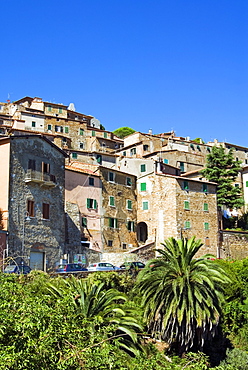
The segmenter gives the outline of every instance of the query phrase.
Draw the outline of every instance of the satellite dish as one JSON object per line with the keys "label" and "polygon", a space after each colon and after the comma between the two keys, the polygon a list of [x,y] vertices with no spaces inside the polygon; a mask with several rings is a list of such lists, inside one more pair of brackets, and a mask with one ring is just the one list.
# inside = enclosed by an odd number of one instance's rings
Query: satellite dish
{"label": "satellite dish", "polygon": [[74,103],[70,103],[68,109],[68,110],[75,111],[73,112],[77,111],[75,109]]}

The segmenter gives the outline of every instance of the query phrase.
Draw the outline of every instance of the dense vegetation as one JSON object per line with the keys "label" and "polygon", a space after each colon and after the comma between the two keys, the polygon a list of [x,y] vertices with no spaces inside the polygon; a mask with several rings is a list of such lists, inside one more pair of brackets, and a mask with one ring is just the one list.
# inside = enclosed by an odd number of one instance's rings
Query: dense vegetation
{"label": "dense vegetation", "polygon": [[157,370],[168,369],[207,369],[214,366],[217,370],[248,369],[248,259],[237,261],[214,260],[207,258],[195,258],[195,254],[201,246],[201,242],[194,239],[178,241],[172,239],[165,241],[164,248],[157,259],[150,261],[142,272],[132,274],[128,271],[120,274],[114,272],[92,273],[86,279],[54,277],[42,272],[33,271],[27,276],[0,274],[0,370],[47,370],[112,369],[120,370],[137,369]]}
{"label": "dense vegetation", "polygon": [[118,136],[119,138],[123,139],[127,136],[134,133],[135,132],[136,132],[135,130],[129,127],[122,127],[120,128],[119,128],[113,131],[114,135]]}

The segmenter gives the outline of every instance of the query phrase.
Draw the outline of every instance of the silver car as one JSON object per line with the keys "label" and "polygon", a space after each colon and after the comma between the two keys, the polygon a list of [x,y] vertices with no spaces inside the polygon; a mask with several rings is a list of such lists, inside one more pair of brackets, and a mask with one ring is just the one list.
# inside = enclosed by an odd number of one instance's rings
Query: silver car
{"label": "silver car", "polygon": [[100,262],[98,263],[93,263],[88,266],[88,271],[111,271],[120,270],[120,268],[110,263],[106,262]]}

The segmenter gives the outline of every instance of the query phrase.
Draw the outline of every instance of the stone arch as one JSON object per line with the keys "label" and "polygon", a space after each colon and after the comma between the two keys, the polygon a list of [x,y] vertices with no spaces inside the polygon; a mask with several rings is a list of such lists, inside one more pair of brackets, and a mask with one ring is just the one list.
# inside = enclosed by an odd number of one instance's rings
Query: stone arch
{"label": "stone arch", "polygon": [[148,237],[148,231],[147,224],[145,222],[141,222],[137,224],[137,238],[138,242],[146,242],[146,241]]}

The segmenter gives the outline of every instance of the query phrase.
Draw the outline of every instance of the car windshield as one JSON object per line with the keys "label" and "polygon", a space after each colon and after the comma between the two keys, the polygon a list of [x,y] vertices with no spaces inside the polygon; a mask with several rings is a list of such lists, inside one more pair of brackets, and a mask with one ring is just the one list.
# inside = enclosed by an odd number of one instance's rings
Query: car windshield
{"label": "car windshield", "polygon": [[6,266],[4,270],[6,272],[11,272],[15,270],[16,266],[17,265],[8,265],[10,266]]}

